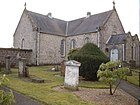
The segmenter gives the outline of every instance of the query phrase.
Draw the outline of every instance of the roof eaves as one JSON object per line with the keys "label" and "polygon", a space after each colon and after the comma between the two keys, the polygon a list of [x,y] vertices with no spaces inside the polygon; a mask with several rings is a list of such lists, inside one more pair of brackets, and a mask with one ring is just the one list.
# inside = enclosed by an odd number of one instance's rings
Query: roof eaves
{"label": "roof eaves", "polygon": [[64,34],[59,34],[51,33],[47,32],[39,31],[39,33],[52,35],[61,36],[67,36]]}

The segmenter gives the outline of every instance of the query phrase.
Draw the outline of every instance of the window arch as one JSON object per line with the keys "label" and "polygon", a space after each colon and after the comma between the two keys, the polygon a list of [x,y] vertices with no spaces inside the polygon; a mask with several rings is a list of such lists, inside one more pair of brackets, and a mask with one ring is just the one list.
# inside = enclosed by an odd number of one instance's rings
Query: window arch
{"label": "window arch", "polygon": [[65,52],[66,48],[65,41],[63,38],[61,41],[60,52],[60,54],[63,56],[65,56]]}
{"label": "window arch", "polygon": [[86,37],[85,40],[85,44],[90,42],[90,41],[89,37]]}
{"label": "window arch", "polygon": [[24,37],[21,42],[21,49],[25,48],[24,47],[25,42]]}
{"label": "window arch", "polygon": [[75,39],[72,39],[70,43],[70,49],[74,49],[76,45]]}

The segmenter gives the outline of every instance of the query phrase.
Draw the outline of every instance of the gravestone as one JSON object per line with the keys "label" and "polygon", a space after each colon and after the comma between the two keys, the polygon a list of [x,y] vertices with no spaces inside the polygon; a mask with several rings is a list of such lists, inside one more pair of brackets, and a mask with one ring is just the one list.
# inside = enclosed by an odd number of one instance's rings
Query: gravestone
{"label": "gravestone", "polygon": [[19,58],[19,63],[18,76],[21,77],[29,77],[29,74],[28,69],[26,65],[26,58]]}
{"label": "gravestone", "polygon": [[64,59],[61,63],[61,69],[60,67],[61,72],[61,76],[63,76],[64,78],[65,74],[65,61]]}
{"label": "gravestone", "polygon": [[74,90],[78,90],[79,80],[79,68],[81,64],[81,63],[78,62],[74,60],[69,60],[71,61],[68,61],[65,63],[66,67],[65,72],[64,87],[68,89]]}
{"label": "gravestone", "polygon": [[5,68],[4,73],[6,74],[10,74],[11,73],[10,66],[10,56],[6,56],[5,59]]}

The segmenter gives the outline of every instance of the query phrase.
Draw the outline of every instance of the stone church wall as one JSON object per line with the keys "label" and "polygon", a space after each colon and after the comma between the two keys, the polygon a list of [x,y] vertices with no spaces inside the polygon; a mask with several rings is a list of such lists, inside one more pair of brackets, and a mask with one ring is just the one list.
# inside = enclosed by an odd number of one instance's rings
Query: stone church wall
{"label": "stone church wall", "polygon": [[59,64],[64,60],[64,56],[63,56],[60,54],[61,40],[64,40],[62,39],[66,40],[65,37],[59,35],[55,35],[47,34],[40,33],[39,38],[40,41],[38,47],[38,62],[40,65],[47,64]]}
{"label": "stone church wall", "polygon": [[0,66],[5,67],[5,57],[10,56],[10,62],[12,67],[13,67],[17,66],[18,62],[18,57],[22,57],[27,59],[27,64],[30,64],[30,61],[32,50],[19,49],[11,48],[0,48]]}
{"label": "stone church wall", "polygon": [[103,47],[102,45],[102,49],[105,53],[106,46],[106,43],[111,35],[114,34],[121,34],[125,33],[122,25],[119,18],[118,17],[116,12],[114,11],[110,17],[107,21],[105,25],[102,27],[101,28],[101,36],[102,34],[101,40],[103,41],[102,43]]}
{"label": "stone church wall", "polygon": [[21,20],[20,20],[16,30],[14,34],[14,45],[13,43],[14,48],[27,49],[32,49],[32,59],[31,63],[35,65],[36,63],[36,41],[37,33],[34,29],[34,26],[33,26],[31,18],[29,16],[27,11],[24,11],[23,15],[22,16]]}
{"label": "stone church wall", "polygon": [[88,42],[91,43],[93,43],[97,45],[97,33],[89,33],[87,34],[77,35],[73,35],[69,37],[67,37],[67,54],[69,52],[70,48],[71,41],[74,39],[75,41],[75,48],[81,48],[84,44],[88,43],[86,42],[86,38],[89,38]]}

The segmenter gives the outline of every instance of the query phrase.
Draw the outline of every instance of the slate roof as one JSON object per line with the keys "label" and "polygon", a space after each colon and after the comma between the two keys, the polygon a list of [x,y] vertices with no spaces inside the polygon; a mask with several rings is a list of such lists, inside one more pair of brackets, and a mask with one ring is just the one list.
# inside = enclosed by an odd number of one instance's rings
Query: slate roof
{"label": "slate roof", "polygon": [[85,17],[78,19],[70,21],[66,21],[54,18],[51,18],[46,15],[39,14],[34,12],[28,11],[29,16],[30,16],[34,23],[36,25],[40,32],[53,34],[60,35],[74,35],[87,33],[96,32],[96,28],[104,25],[110,16],[113,10],[109,10],[111,11],[108,11],[101,13],[93,15],[92,14],[89,18]]}
{"label": "slate roof", "polygon": [[[86,18],[86,17],[72,21],[69,21],[68,34],[69,35],[83,34],[84,33],[96,32],[97,28],[98,27],[103,26],[110,16],[112,12],[112,10],[109,11],[93,15],[89,16],[91,17]],[[75,30],[70,29],[72,28]]]}
{"label": "slate roof", "polygon": [[53,18],[51,18],[46,15],[39,14],[34,12],[28,11],[28,13],[31,18],[31,20],[32,18],[35,25],[36,25],[39,30],[39,32],[46,33],[54,34],[61,35],[65,35],[66,25],[66,21],[61,20]]}
{"label": "slate roof", "polygon": [[127,37],[127,35],[125,34],[119,34],[115,35],[111,35],[111,36],[107,43],[108,45],[115,44],[124,44]]}

